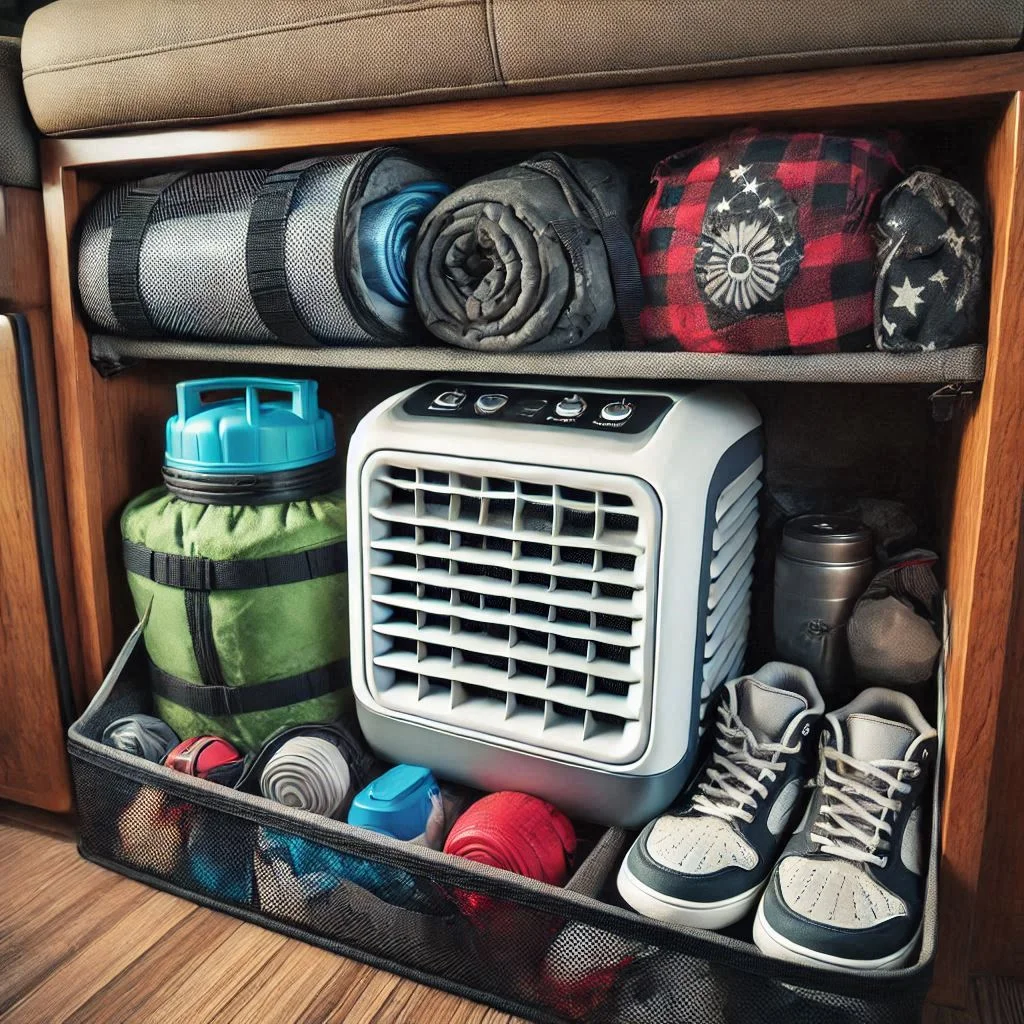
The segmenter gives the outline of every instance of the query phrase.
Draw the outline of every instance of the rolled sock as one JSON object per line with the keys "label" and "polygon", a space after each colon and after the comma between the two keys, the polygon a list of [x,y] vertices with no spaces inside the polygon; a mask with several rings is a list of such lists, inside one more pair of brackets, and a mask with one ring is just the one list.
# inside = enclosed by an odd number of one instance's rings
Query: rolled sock
{"label": "rolled sock", "polygon": [[260,778],[260,786],[263,796],[284,805],[332,817],[342,808],[351,789],[352,784],[350,767],[338,747],[321,737],[300,735],[288,740],[270,758]]}
{"label": "rolled sock", "polygon": [[147,714],[134,714],[116,720],[106,727],[102,736],[103,743],[114,748],[156,763],[162,763],[167,755],[178,743],[179,739],[169,726],[160,719]]}

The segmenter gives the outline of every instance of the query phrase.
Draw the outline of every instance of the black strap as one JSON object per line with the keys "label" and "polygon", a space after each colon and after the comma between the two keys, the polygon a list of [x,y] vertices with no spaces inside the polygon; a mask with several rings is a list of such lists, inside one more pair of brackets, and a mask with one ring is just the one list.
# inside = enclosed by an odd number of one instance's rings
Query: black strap
{"label": "black strap", "polygon": [[314,699],[336,691],[347,685],[350,678],[348,660],[340,660],[308,672],[264,683],[242,686],[231,686],[194,684],[166,672],[150,661],[151,686],[154,694],[199,714],[217,717],[273,710]]}
{"label": "black strap", "polygon": [[151,322],[141,295],[139,276],[139,262],[142,243],[151,215],[164,193],[188,173],[176,172],[143,179],[131,185],[121,210],[112,225],[108,259],[108,287],[113,315],[125,331],[137,337],[156,337],[159,333]]}
{"label": "black strap", "polygon": [[272,172],[266,177],[250,213],[246,243],[246,267],[250,295],[262,322],[281,343],[301,347],[317,347],[323,343],[308,331],[295,308],[288,286],[285,265],[285,239],[286,225],[295,190],[307,170],[321,162],[321,158],[311,158],[291,164]]}
{"label": "black strap", "polygon": [[188,627],[200,676],[205,685],[222,686],[226,681],[222,671],[213,630],[213,623],[209,592],[200,590],[185,590],[184,599]]}
{"label": "black strap", "polygon": [[[616,299],[616,309],[627,341],[638,346],[642,341],[640,318],[644,301],[642,277],[631,234],[620,213],[606,207],[602,194],[580,177],[567,159],[558,153],[545,153],[534,160],[525,161],[524,165],[547,175],[557,181],[565,191],[575,197],[587,212],[599,233],[606,251]],[[554,228],[561,238],[565,229]]]}
{"label": "black strap", "polygon": [[258,559],[230,560],[213,560],[201,557],[166,554],[125,539],[122,543],[126,570],[162,585],[192,591],[239,590],[260,588],[302,582],[340,573],[347,571],[347,546],[344,540],[306,551]]}

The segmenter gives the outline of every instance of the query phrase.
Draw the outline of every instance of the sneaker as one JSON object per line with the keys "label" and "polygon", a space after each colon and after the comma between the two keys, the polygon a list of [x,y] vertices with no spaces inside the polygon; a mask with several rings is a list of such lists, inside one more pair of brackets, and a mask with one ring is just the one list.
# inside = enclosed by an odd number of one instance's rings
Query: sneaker
{"label": "sneaker", "polygon": [[937,735],[908,696],[887,689],[867,689],[845,708],[826,716],[816,788],[806,815],[775,869],[754,921],[753,940],[764,953],[785,960],[849,970],[881,970],[901,967],[911,959],[919,939],[926,865],[927,779],[937,752]]}
{"label": "sneaker", "polygon": [[713,730],[711,753],[685,792],[680,806],[650,823],[641,833],[622,862],[617,886],[624,901],[644,916],[697,928],[720,929],[739,921],[755,904],[788,833],[788,827],[802,808],[806,780],[814,766],[817,750],[816,730],[825,707],[810,672],[788,664],[772,662],[751,675],[725,683]]}

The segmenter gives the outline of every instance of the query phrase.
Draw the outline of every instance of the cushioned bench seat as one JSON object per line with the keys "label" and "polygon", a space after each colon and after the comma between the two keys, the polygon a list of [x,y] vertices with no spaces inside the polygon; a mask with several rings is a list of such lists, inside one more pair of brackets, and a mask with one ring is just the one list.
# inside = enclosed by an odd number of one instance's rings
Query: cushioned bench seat
{"label": "cushioned bench seat", "polygon": [[607,0],[165,0],[58,0],[31,15],[23,37],[24,85],[38,127],[48,134],[102,131],[350,107],[365,107],[507,93],[540,92],[1005,50],[1016,47],[1024,27],[1024,0]]}

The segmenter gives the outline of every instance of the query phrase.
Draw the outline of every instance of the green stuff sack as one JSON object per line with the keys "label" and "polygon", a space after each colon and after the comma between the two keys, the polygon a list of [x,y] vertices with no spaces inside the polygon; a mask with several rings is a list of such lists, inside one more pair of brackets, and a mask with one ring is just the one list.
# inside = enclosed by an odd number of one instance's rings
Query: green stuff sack
{"label": "green stuff sack", "polygon": [[[121,520],[126,570],[138,614],[153,602],[145,634],[155,711],[181,737],[218,734],[245,751],[259,749],[270,735],[286,726],[334,721],[350,703],[345,506],[330,417],[317,407],[315,382],[227,378],[178,384],[178,414],[167,423],[166,487],[148,491],[128,503]],[[246,397],[205,403],[203,394],[241,388]],[[260,402],[260,391],[291,391],[292,402]]]}

